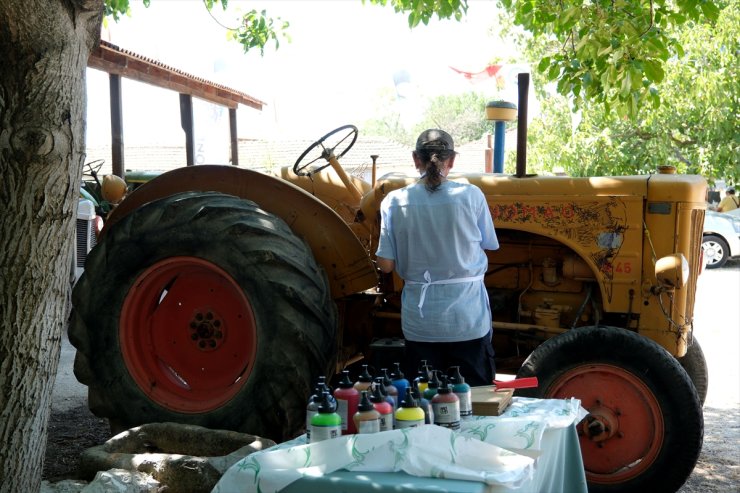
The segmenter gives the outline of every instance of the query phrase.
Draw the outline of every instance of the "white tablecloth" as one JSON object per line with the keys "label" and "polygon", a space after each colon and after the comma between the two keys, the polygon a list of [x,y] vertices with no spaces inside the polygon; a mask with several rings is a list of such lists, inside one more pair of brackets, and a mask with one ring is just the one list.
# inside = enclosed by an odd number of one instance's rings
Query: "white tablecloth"
{"label": "white tablecloth", "polygon": [[464,421],[459,432],[433,425],[366,435],[349,435],[313,444],[306,444],[304,436],[251,455],[232,466],[224,475],[214,489],[214,493],[332,492],[337,491],[399,491],[410,492],[435,491],[484,492],[586,492],[586,485],[577,437],[574,426],[586,413],[576,398],[567,400],[516,398],[501,417],[477,417]]}

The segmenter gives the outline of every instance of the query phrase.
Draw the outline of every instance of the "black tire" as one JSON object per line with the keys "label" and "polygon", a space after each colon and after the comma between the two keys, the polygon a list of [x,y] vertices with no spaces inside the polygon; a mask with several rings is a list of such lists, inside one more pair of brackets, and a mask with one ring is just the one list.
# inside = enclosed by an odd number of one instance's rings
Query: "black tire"
{"label": "black tire", "polygon": [[516,377],[538,376],[539,388],[517,391],[517,395],[545,398],[578,398],[590,414],[578,426],[589,492],[630,492],[675,493],[690,475],[698,459],[703,439],[703,417],[699,399],[691,380],[675,358],[653,341],[627,330],[610,327],[588,327],[575,329],[546,341],[529,356]]}
{"label": "black tire", "polygon": [[710,234],[703,237],[702,246],[707,269],[712,269],[719,268],[725,265],[729,257],[729,246],[725,239],[719,236]]}
{"label": "black tire", "polygon": [[[246,200],[217,193],[189,192],[168,197],[142,206],[112,227],[88,257],[85,272],[73,292],[74,313],[70,329],[70,340],[77,349],[75,376],[88,387],[89,406],[96,415],[108,418],[113,428],[124,429],[145,423],[170,421],[249,433],[281,441],[296,436],[305,426],[305,405],[318,375],[331,375],[335,366],[337,317],[325,272],[317,265],[309,248],[282,220]],[[216,362],[245,372],[222,385],[229,398],[221,403],[215,394],[217,405],[195,399],[194,409],[182,407],[190,405],[187,392],[196,390],[190,381],[174,382],[184,389],[170,401],[155,393],[172,384],[147,375],[148,388],[130,370],[145,371],[134,362],[141,350],[147,357],[159,349],[156,335],[121,321],[123,311],[137,315],[139,309],[130,303],[138,289],[149,282],[152,266],[166,265],[178,258],[213,266],[209,274],[223,273],[234,295],[246,300],[251,311],[250,325],[240,311],[237,322],[223,327],[224,336],[210,334],[215,349],[190,348],[188,339],[178,347],[166,346],[171,355],[179,356],[183,348]],[[167,297],[188,274],[175,273],[155,303],[177,305]],[[173,341],[185,332],[200,344],[193,325],[165,329]],[[222,303],[215,295],[192,301],[191,305]],[[188,372],[201,370],[199,361],[181,363]],[[239,354],[251,354],[251,361],[234,362]],[[180,379],[180,366],[166,370]],[[127,353],[128,340],[140,344]],[[255,341],[252,348],[247,348],[241,340]],[[198,374],[198,378],[208,381],[208,374]],[[221,355],[215,352],[230,347]]]}
{"label": "black tire", "polygon": [[703,407],[706,400],[708,389],[708,369],[705,357],[697,338],[693,337],[692,343],[689,347],[687,352],[683,357],[678,360],[681,365],[686,371],[695,387],[701,403]]}

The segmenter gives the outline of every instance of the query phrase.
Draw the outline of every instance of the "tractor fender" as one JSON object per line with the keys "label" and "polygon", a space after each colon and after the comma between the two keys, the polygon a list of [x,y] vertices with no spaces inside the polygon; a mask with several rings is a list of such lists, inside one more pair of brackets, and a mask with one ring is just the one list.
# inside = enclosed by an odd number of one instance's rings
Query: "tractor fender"
{"label": "tractor fender", "polygon": [[308,243],[316,260],[327,271],[333,299],[362,291],[377,285],[378,279],[376,270],[366,249],[341,217],[324,203],[302,189],[282,179],[252,170],[224,165],[199,165],[180,168],[164,173],[139,187],[122,201],[108,216],[101,235],[105,235],[106,231],[119,220],[146,203],[178,193],[190,191],[215,191],[236,196],[253,201],[265,210],[283,219],[296,235]]}

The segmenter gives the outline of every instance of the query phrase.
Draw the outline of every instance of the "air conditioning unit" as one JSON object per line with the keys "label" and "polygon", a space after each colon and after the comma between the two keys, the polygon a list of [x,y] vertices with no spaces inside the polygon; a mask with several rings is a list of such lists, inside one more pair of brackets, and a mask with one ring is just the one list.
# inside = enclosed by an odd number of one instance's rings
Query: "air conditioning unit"
{"label": "air conditioning unit", "polygon": [[85,199],[80,199],[78,205],[76,225],[76,247],[74,253],[74,282],[76,283],[82,274],[88,254],[96,243],[96,232],[95,228],[96,222],[96,214],[95,207],[92,201]]}

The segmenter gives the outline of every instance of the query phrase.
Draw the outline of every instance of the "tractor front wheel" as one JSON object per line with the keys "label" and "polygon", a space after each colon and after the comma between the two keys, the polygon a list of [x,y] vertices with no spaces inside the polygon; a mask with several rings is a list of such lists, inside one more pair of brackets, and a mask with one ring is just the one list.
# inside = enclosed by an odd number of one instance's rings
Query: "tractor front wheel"
{"label": "tractor front wheel", "polygon": [[697,462],[703,439],[703,419],[699,397],[687,373],[673,356],[653,341],[627,330],[611,327],[588,327],[575,329],[546,341],[529,356],[516,377],[538,376],[540,386],[536,389],[519,391],[518,395],[546,398],[578,398],[589,414],[578,426],[582,455],[590,492],[632,492],[675,493],[686,480]]}
{"label": "tractor front wheel", "polygon": [[69,331],[71,343],[76,347],[75,373],[79,381],[88,385],[89,406],[96,415],[108,418],[116,431],[146,423],[171,421],[241,431],[281,441],[297,435],[305,424],[305,403],[317,377],[332,371],[336,352],[336,307],[332,301],[325,272],[316,263],[307,245],[279,218],[259,208],[254,202],[218,193],[191,192],[172,196],[144,205],[114,225],[88,257],[85,272],[73,291],[74,313]]}
{"label": "tractor front wheel", "polygon": [[695,335],[689,347],[686,354],[678,360],[682,367],[684,368],[691,379],[695,387],[702,405],[705,403],[708,391],[708,381],[709,379],[707,363],[702,349]]}

